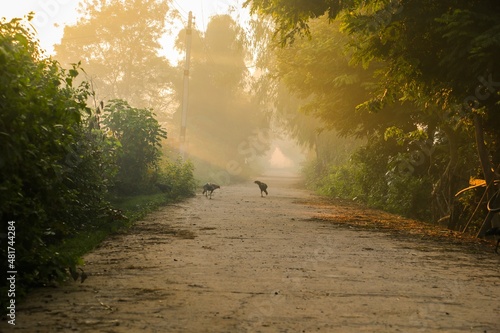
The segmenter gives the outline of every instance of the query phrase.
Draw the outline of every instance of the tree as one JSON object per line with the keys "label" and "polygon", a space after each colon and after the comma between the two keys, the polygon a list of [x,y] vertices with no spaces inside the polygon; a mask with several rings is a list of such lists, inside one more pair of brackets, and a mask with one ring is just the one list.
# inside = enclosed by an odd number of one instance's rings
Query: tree
{"label": "tree", "polygon": [[[499,29],[498,20],[492,19],[489,13],[498,13],[498,2],[480,1],[476,3],[461,1],[451,1],[438,3],[425,1],[415,2],[405,1],[397,11],[391,11],[390,7],[379,8],[372,6],[362,11],[353,11],[345,15],[346,29],[360,40],[358,44],[358,58],[366,60],[373,58],[384,59],[388,64],[388,70],[385,75],[391,79],[384,82],[386,101],[390,102],[396,99],[410,100],[426,109],[428,117],[433,117],[439,129],[444,132],[449,143],[449,161],[435,189],[444,192],[450,216],[450,226],[455,225],[454,212],[454,195],[464,184],[459,182],[458,162],[467,158],[459,156],[461,131],[474,130],[476,137],[475,141],[481,167],[487,184],[491,184],[494,178],[492,165],[488,150],[494,151],[493,156],[498,155],[498,140],[494,139],[485,145],[486,131],[498,137],[498,126],[489,129],[485,127],[483,117],[493,124],[498,122],[497,110],[498,97],[487,90],[493,88],[491,83],[478,85],[478,81],[485,81],[485,76],[491,78],[494,73],[498,73],[498,67],[492,59],[500,55],[500,43],[491,35]],[[392,14],[389,19],[377,25],[366,23],[374,21],[380,14],[388,11]]]}
{"label": "tree", "polygon": [[272,17],[276,27],[275,36],[279,36],[282,45],[295,41],[296,35],[309,35],[309,20],[315,18],[322,16],[326,14],[329,19],[334,19],[341,11],[349,8],[353,8],[358,1],[353,0],[343,1],[333,1],[329,0],[321,1],[317,1],[299,0],[291,2],[286,0],[248,0],[244,2],[244,7],[250,7],[251,13],[266,17]]}
{"label": "tree", "polygon": [[151,109],[139,109],[131,107],[126,101],[120,100],[112,100],[105,106],[104,110],[102,123],[108,134],[119,142],[120,149],[117,161],[118,171],[115,182],[115,186],[120,193],[125,194],[133,194],[148,185],[148,171],[157,169],[159,160],[161,156],[161,139],[166,137],[166,132],[161,128]]}
{"label": "tree", "polygon": [[100,100],[124,99],[136,107],[144,107],[153,108],[159,112],[167,111],[171,101],[172,78],[175,74],[167,59],[158,55],[161,48],[160,39],[165,32],[165,24],[166,16],[169,10],[169,2],[156,0],[135,0],[131,1],[113,0],[86,0],[79,6],[80,17],[75,25],[65,27],[63,37],[60,44],[55,46],[56,58],[64,65],[80,62],[88,75]]}
{"label": "tree", "polygon": [[442,34],[446,47],[446,51],[440,58],[441,74],[446,82],[450,82],[452,94],[458,102],[458,116],[473,120],[476,137],[476,142],[484,176],[488,185],[500,176],[494,174],[494,170],[499,171],[500,163],[500,142],[499,138],[500,118],[499,114],[500,96],[498,92],[500,84],[497,80],[500,75],[500,68],[497,60],[500,55],[500,40],[498,36],[500,29],[500,5],[494,1],[480,1],[478,5],[467,4],[446,12],[437,19],[439,24],[438,31]]}
{"label": "tree", "polygon": [[399,105],[388,107],[382,112],[374,112],[365,108],[358,107],[369,100],[375,86],[374,72],[384,70],[383,62],[373,63],[371,67],[366,69],[359,65],[352,65],[350,55],[347,49],[348,37],[339,31],[339,22],[329,22],[328,18],[324,16],[309,22],[309,38],[296,40],[293,44],[277,50],[276,69],[271,69],[272,75],[283,81],[292,92],[303,100],[302,109],[305,113],[315,116],[322,120],[326,128],[333,129],[343,136],[351,135],[364,138],[378,131],[384,131],[386,127],[398,124],[407,128],[411,127],[411,122],[408,114],[414,110],[407,105],[403,107]]}
{"label": "tree", "polygon": [[[256,162],[256,155],[263,155],[268,147],[267,139],[261,139],[269,132],[267,122],[249,90],[249,73],[244,62],[249,55],[245,46],[243,31],[229,15],[221,15],[212,17],[203,36],[198,30],[193,30],[192,55],[189,84],[189,108],[187,116],[187,137],[190,155],[208,163],[202,168],[209,169],[213,166],[226,170],[225,174],[211,179],[215,182],[229,182],[232,177],[240,177],[251,170],[251,162]],[[184,49],[184,32],[181,30],[177,43],[177,48]],[[182,87],[174,89],[178,94],[178,99],[181,100]],[[180,109],[175,115],[180,120]],[[182,68],[183,62],[178,66]]]}

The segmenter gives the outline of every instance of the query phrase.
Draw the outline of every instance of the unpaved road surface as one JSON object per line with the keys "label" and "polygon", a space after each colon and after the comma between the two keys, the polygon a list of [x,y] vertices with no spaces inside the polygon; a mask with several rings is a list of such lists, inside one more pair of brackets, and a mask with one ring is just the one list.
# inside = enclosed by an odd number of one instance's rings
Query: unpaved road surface
{"label": "unpaved road surface", "polygon": [[2,322],[1,331],[30,332],[362,332],[500,332],[500,257],[494,254],[491,247],[480,243],[462,244],[373,227],[364,228],[349,221],[362,222],[368,226],[382,219],[398,221],[398,217],[357,208],[353,205],[329,204],[307,191],[295,188],[296,179],[288,178],[262,179],[269,184],[269,196],[261,198],[257,185],[251,183],[226,187],[215,191],[212,201],[200,195],[176,205],[168,206],[152,214],[125,233],[113,236],[85,258],[85,271],[90,275],[84,283],[74,282],[55,288],[38,289],[18,308],[15,329]]}

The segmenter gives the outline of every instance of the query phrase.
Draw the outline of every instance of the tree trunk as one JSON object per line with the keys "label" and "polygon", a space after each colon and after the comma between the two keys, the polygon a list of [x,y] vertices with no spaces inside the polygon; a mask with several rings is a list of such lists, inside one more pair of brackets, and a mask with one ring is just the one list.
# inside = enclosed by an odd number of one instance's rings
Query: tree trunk
{"label": "tree trunk", "polygon": [[456,180],[456,171],[457,161],[459,160],[458,151],[458,137],[451,126],[443,125],[441,127],[445,133],[448,140],[450,158],[446,168],[441,175],[441,177],[435,185],[432,195],[433,208],[432,209],[433,220],[436,221],[443,219],[443,216],[449,216],[447,227],[451,229],[455,229],[457,222],[456,220],[457,214],[454,214],[454,194],[457,192],[459,184]]}
{"label": "tree trunk", "polygon": [[[487,146],[486,145],[484,137],[484,131],[481,117],[475,113],[474,118],[475,135],[476,143],[476,148],[477,148],[481,166],[486,183],[487,186],[493,182],[495,177],[492,163],[491,162]],[[488,194],[489,199],[497,190],[492,186],[490,186],[490,190]]]}
{"label": "tree trunk", "polygon": [[[493,183],[495,178],[495,174],[493,168],[485,141],[484,136],[484,129],[482,124],[482,120],[480,116],[474,113],[475,138],[476,140],[476,148],[477,148],[481,166],[486,183],[487,188],[489,188],[487,195],[487,199],[489,200],[497,190]],[[494,213],[488,212],[488,213],[477,235],[479,237],[484,236],[485,231],[491,227],[491,221],[493,217]]]}

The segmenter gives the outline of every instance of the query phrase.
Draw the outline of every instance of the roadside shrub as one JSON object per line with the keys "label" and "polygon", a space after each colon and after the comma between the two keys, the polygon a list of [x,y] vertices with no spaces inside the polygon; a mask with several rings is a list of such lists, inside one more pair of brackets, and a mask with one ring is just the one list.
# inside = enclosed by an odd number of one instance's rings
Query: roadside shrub
{"label": "roadside shrub", "polygon": [[[17,281],[17,291],[20,295],[26,286],[40,285],[66,278],[66,269],[77,264],[79,258],[55,251],[55,245],[60,244],[67,236],[72,235],[92,216],[107,206],[104,196],[106,186],[102,174],[109,164],[100,158],[103,154],[101,135],[91,125],[92,112],[85,104],[91,93],[86,82],[78,86],[72,85],[79,72],[78,65],[66,71],[56,62],[42,55],[32,34],[21,19],[15,19],[9,22],[2,21],[0,25],[0,152],[0,219],[2,223],[1,235],[6,232],[8,221],[14,221],[16,227],[15,240],[16,261],[13,265],[18,272]],[[0,238],[0,255],[6,263],[7,249],[5,238]],[[0,291],[3,299],[7,293]]]}
{"label": "roadside shrub", "polygon": [[424,220],[430,218],[430,208],[432,183],[430,178],[417,172],[411,173],[398,172],[396,167],[397,163],[395,156],[400,156],[399,152],[393,146],[390,150],[386,142],[382,143],[375,140],[366,146],[358,149],[346,163],[325,168],[321,168],[315,161],[309,163],[304,170],[306,181],[310,188],[317,190],[320,194],[332,197],[359,201],[371,207],[380,209],[410,217]]}
{"label": "roadside shrub", "polygon": [[166,137],[167,133],[162,129],[151,109],[142,109],[131,107],[126,101],[120,100],[111,100],[104,108],[102,124],[109,137],[116,139],[119,145],[117,160],[117,172],[114,178],[114,189],[117,194],[122,195],[130,195],[147,192],[147,190],[150,186],[150,180],[151,170],[156,170],[161,157],[161,140]]}
{"label": "roadside shrub", "polygon": [[194,195],[196,190],[196,182],[193,174],[194,170],[193,164],[189,161],[184,161],[180,158],[173,161],[166,160],[161,163],[158,175],[158,183],[164,184],[170,186],[171,188],[169,195],[174,198],[183,197],[189,197]]}
{"label": "roadside shrub", "polygon": [[408,217],[423,220],[430,220],[431,216],[431,212],[429,208],[431,204],[431,194],[432,186],[428,177],[421,177],[409,174],[393,174],[391,178],[387,180],[387,190],[386,203],[381,207],[385,210]]}

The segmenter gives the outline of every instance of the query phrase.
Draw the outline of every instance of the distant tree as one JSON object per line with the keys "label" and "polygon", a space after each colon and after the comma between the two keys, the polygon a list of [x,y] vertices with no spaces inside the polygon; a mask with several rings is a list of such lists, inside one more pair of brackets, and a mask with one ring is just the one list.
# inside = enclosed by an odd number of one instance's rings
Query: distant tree
{"label": "distant tree", "polygon": [[135,0],[131,1],[115,0],[84,0],[79,9],[80,17],[75,25],[65,27],[63,37],[60,44],[55,45],[56,59],[64,65],[81,62],[91,82],[99,100],[124,99],[136,107],[154,108],[158,113],[165,110],[170,106],[171,98],[172,78],[175,74],[167,59],[159,54],[161,48],[160,39],[165,32],[166,17],[169,11],[169,1],[149,0]]}
{"label": "distant tree", "polygon": [[[255,142],[256,131],[260,130],[267,134],[269,129],[267,120],[254,99],[249,89],[250,83],[249,73],[245,61],[249,56],[241,27],[228,15],[213,16],[204,35],[197,30],[193,30],[192,55],[189,86],[189,96],[187,120],[187,132],[190,154],[195,155],[201,159],[226,168],[227,162],[237,166],[232,176],[243,176],[255,159],[256,154],[263,155],[268,148],[268,142]],[[184,31],[180,31],[177,45],[180,49],[184,49]],[[179,87],[174,90],[179,93],[178,100],[182,101],[181,94],[183,88]],[[175,115],[180,119],[180,109]],[[184,63],[179,63],[181,69]]]}

